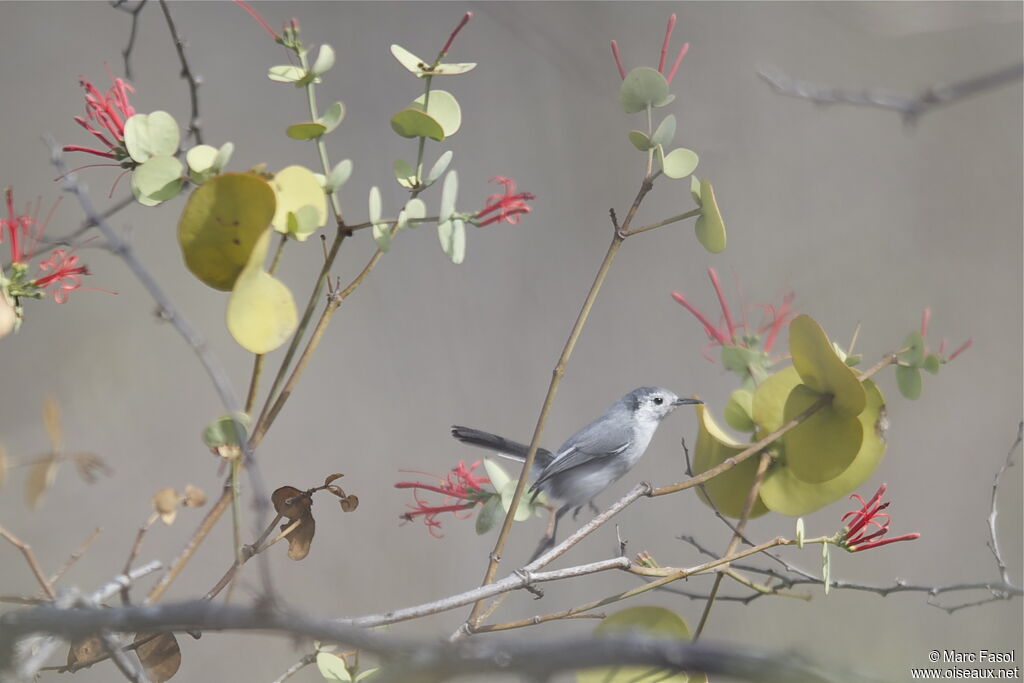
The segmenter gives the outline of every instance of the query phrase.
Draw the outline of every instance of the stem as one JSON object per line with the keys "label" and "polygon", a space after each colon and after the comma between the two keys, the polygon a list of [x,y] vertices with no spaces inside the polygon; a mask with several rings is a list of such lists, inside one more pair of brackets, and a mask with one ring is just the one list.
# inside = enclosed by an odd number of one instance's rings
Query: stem
{"label": "stem", "polygon": [[12,544],[22,553],[32,572],[46,595],[51,601],[56,599],[56,594],[50,582],[43,573],[39,564],[30,546],[0,526],[0,537],[2,537]]}
{"label": "stem", "polygon": [[692,217],[699,216],[701,212],[700,207],[692,210],[663,220],[656,223],[651,224],[632,229],[627,232],[627,236],[636,234],[657,228]]}

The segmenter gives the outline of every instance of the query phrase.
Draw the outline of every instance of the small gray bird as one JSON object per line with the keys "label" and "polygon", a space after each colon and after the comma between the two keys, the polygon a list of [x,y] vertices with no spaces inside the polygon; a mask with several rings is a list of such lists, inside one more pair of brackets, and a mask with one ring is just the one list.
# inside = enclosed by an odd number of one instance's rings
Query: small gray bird
{"label": "small gray bird", "polygon": [[[699,404],[700,400],[680,397],[670,390],[657,387],[640,387],[623,396],[601,416],[569,438],[555,453],[538,447],[531,473],[533,482],[529,490],[534,498],[542,491],[562,504],[557,511],[551,533],[543,539],[531,561],[554,545],[558,521],[568,510],[575,509],[576,514],[585,503],[594,506],[592,499],[629,471],[644,454],[661,420],[680,405]],[[460,441],[492,450],[505,457],[524,462],[529,450],[528,446],[484,431],[453,425],[451,434]]]}

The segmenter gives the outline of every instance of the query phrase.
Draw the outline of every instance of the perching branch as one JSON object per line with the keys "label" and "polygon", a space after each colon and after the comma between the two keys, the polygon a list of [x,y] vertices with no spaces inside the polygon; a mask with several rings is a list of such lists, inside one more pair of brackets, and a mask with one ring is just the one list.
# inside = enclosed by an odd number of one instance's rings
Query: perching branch
{"label": "perching branch", "polygon": [[11,661],[17,640],[35,633],[45,633],[72,640],[103,630],[115,633],[162,631],[262,631],[339,643],[377,654],[385,660],[387,680],[404,680],[414,674],[424,677],[419,680],[438,680],[474,674],[518,672],[541,680],[559,672],[594,666],[636,665],[675,671],[700,671],[753,681],[850,681],[864,678],[850,672],[831,674],[793,654],[766,653],[746,645],[739,647],[723,644],[696,644],[639,636],[597,638],[548,638],[541,640],[476,639],[451,643],[428,640],[404,640],[329,619],[313,617],[303,613],[278,611],[262,606],[219,605],[202,600],[168,605],[103,609],[63,609],[52,605],[9,612],[0,617],[0,661]]}
{"label": "perching branch", "polygon": [[901,114],[906,124],[913,124],[923,114],[938,106],[947,105],[974,95],[1012,83],[1024,77],[1024,62],[1001,68],[989,73],[952,83],[941,83],[931,86],[916,96],[900,95],[871,89],[861,90],[849,90],[802,81],[794,80],[778,69],[759,69],[756,74],[770,85],[775,92],[786,96],[809,100],[818,104],[848,104],[894,110]]}

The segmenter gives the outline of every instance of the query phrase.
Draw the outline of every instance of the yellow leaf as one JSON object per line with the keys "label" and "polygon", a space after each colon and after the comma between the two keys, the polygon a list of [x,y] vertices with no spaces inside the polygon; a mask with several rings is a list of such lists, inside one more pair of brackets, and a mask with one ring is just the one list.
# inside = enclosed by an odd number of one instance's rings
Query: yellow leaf
{"label": "yellow leaf", "polygon": [[253,249],[250,261],[238,277],[227,306],[226,318],[229,331],[233,337],[242,347],[255,354],[265,354],[277,348],[287,341],[298,325],[297,311],[292,294],[285,284],[263,270],[263,261],[271,233],[268,229],[259,239]]}

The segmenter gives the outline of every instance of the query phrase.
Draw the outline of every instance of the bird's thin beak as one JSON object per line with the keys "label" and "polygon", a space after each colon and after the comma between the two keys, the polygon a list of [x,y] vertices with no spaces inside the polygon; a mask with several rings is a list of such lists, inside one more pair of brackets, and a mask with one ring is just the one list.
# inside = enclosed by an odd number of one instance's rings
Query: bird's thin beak
{"label": "bird's thin beak", "polygon": [[686,405],[699,404],[705,403],[699,399],[687,398],[677,398],[673,403],[674,406]]}

